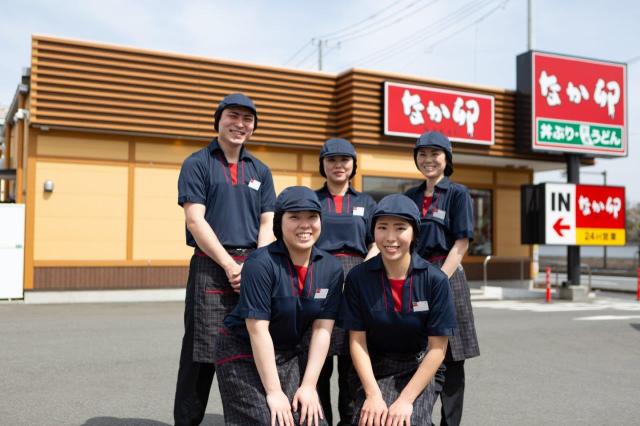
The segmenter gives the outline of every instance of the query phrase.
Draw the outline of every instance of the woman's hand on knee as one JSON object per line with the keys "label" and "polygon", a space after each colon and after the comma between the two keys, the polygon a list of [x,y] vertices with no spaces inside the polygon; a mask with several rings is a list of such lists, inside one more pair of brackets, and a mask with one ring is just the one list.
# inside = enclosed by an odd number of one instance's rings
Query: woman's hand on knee
{"label": "woman's hand on knee", "polygon": [[279,390],[267,394],[266,399],[267,399],[267,403],[271,413],[271,426],[295,426],[291,410],[291,406],[287,397],[283,391]]}
{"label": "woman's hand on knee", "polygon": [[300,425],[302,425],[306,422],[307,426],[318,426],[320,423],[320,419],[324,419],[320,400],[317,391],[315,388],[303,385],[296,392],[293,398],[292,407],[294,412],[298,412],[298,405],[300,405]]}
{"label": "woman's hand on knee", "polygon": [[359,426],[384,426],[387,418],[388,410],[385,402],[380,393],[372,396],[367,397],[362,407],[360,414]]}
{"label": "woman's hand on knee", "polygon": [[411,426],[410,423],[411,417],[413,410],[413,405],[411,402],[398,398],[389,408],[388,414],[385,426]]}

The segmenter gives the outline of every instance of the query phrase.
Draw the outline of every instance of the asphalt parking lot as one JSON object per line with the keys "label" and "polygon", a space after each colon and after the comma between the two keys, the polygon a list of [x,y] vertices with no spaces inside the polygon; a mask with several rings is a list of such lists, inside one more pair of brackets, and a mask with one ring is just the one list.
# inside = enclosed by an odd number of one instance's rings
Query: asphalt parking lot
{"label": "asphalt parking lot", "polygon": [[[182,329],[182,303],[160,303],[29,305],[14,303],[0,303],[0,423],[8,425],[138,425],[151,426],[172,424],[172,405]],[[557,302],[547,305],[542,302],[484,301],[474,303],[482,356],[467,362],[467,394],[463,424],[472,425],[597,424],[636,425],[640,416],[640,406],[637,402],[640,377],[640,305],[630,297],[599,298],[594,302],[584,304]],[[223,425],[222,410],[215,382],[204,425]]]}

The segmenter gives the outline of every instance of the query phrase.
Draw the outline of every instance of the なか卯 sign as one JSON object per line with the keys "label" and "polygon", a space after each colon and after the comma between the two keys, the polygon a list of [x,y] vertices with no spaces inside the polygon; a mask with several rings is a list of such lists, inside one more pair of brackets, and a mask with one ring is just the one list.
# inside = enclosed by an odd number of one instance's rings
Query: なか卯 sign
{"label": "\u306a\u304b\u536f sign", "polygon": [[555,151],[587,154],[601,156],[626,156],[627,149],[626,117],[627,113],[626,78],[626,64],[621,64],[532,51],[518,56],[518,91],[530,97],[531,121],[531,149],[539,151]]}
{"label": "\u306a\u304b\u536f sign", "polygon": [[438,131],[444,134],[453,141],[485,145],[494,145],[494,97],[488,95],[421,86],[389,82],[384,82],[384,134],[390,136],[418,137],[423,133],[429,131]]}

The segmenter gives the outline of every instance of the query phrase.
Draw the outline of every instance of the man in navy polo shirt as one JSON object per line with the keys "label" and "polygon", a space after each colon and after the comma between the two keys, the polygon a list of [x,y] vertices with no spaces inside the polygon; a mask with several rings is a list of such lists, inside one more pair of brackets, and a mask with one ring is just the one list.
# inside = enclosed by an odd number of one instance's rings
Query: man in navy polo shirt
{"label": "man in navy polo shirt", "polygon": [[267,245],[274,240],[272,228],[275,197],[272,176],[267,166],[248,153],[244,146],[257,127],[258,121],[257,112],[253,101],[242,93],[227,95],[219,104],[214,115],[214,123],[218,136],[206,147],[194,153],[184,161],[178,183],[178,203],[185,211],[187,244],[195,249],[190,265],[185,304],[184,322],[185,330],[182,345],[174,408],[175,425],[199,425],[203,419],[215,370],[214,361],[214,337],[224,318],[237,305],[242,264],[247,255],[257,247]]}

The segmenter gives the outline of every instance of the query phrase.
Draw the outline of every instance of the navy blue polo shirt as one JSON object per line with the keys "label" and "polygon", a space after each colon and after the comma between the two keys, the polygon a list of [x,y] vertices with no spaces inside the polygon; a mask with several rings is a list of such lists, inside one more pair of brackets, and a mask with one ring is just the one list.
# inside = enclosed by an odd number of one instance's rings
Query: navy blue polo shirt
{"label": "navy blue polo shirt", "polygon": [[346,330],[367,331],[367,345],[370,353],[415,353],[425,350],[429,336],[452,336],[457,326],[454,302],[447,276],[438,268],[434,266],[413,252],[408,274],[403,286],[401,311],[396,312],[394,308],[391,287],[385,271],[381,254],[353,268],[347,275],[340,315],[339,325]]}
{"label": "navy blue polo shirt", "polygon": [[232,312],[225,318],[224,325],[233,332],[248,338],[245,319],[270,320],[269,329],[275,348],[279,350],[291,349],[300,343],[304,334],[316,319],[337,319],[342,296],[343,270],[340,262],[328,253],[313,246],[302,293],[298,294],[298,276],[284,243],[278,240],[253,252],[244,263],[241,279],[241,288],[239,302]]}
{"label": "navy blue polo shirt", "polygon": [[[256,248],[261,214],[274,211],[275,194],[272,176],[267,166],[247,152],[244,146],[241,150],[237,167],[237,184],[233,184],[228,163],[215,137],[208,146],[194,153],[185,160],[182,166],[178,182],[178,203],[181,207],[185,203],[196,203],[206,205],[205,218],[224,247],[231,248]],[[187,228],[186,233],[187,245],[196,247],[196,242]]]}
{"label": "navy blue polo shirt", "polygon": [[[452,182],[445,176],[441,181],[436,184],[431,204],[426,214],[421,217],[420,237],[416,249],[421,256],[427,257],[442,255],[447,255],[457,239],[466,239],[473,240],[474,229],[473,218],[473,206],[469,192],[465,186]],[[414,201],[422,213],[422,210],[426,181],[419,186],[410,189],[404,194]]]}
{"label": "navy blue polo shirt", "polygon": [[322,206],[322,231],[319,239],[316,243],[317,247],[333,253],[338,251],[355,252],[365,256],[368,251],[368,246],[374,241],[370,232],[370,223],[376,204],[370,195],[355,191],[350,185],[342,200],[342,213],[337,213],[333,197],[325,184],[321,189],[315,190]]}

